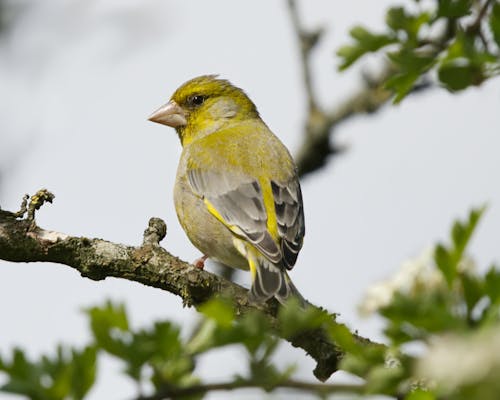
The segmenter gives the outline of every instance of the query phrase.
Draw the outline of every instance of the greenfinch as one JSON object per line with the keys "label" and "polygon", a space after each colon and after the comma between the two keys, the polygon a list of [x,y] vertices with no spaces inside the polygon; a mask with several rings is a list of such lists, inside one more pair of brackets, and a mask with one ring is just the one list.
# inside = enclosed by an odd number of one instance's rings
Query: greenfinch
{"label": "greenfinch", "polygon": [[288,150],[261,119],[256,107],[243,90],[214,75],[198,77],[186,82],[177,89],[168,103],[158,109],[150,116],[149,120],[175,128],[180,139],[183,149],[178,167],[174,192],[175,209],[180,223],[190,240],[205,256],[231,267],[251,271],[252,281],[249,297],[251,302],[263,302],[274,296],[282,304],[292,296],[304,301],[287,274],[296,262],[298,254],[302,246],[305,229],[302,195],[296,166]]}

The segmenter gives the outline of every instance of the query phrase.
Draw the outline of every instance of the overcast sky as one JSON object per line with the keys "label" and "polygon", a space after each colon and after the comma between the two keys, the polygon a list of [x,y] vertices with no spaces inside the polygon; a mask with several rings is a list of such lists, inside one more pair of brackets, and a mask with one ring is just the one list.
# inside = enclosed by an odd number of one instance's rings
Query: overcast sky
{"label": "overcast sky", "polygon": [[[300,142],[305,106],[298,51],[284,1],[214,1],[106,0],[82,1],[54,0],[41,2],[24,0],[25,8],[0,44],[0,173],[0,203],[3,209],[16,210],[23,195],[47,187],[57,198],[36,215],[41,227],[79,236],[97,237],[131,245],[139,244],[149,218],[156,215],[167,221],[168,231],[163,247],[185,260],[192,261],[201,255],[189,242],[178,224],[173,205],[172,192],[180,145],[174,130],[147,121],[147,116],[170,97],[171,93],[184,81],[200,74],[218,73],[244,89],[255,102],[264,120],[293,152]],[[340,314],[342,320],[364,335],[380,340],[380,321],[360,319],[355,309],[368,285],[393,274],[404,260],[415,256],[438,239],[445,239],[454,217],[464,217],[471,206],[490,205],[473,241],[472,253],[483,268],[500,258],[500,234],[499,137],[500,83],[498,79],[455,96],[439,88],[407,99],[398,107],[388,106],[375,115],[358,118],[338,129],[337,141],[349,147],[347,152],[302,182],[306,217],[306,241],[291,277],[308,300]],[[13,345],[23,346],[33,356],[53,351],[57,342],[82,346],[89,339],[88,326],[79,309],[111,299],[125,302],[134,326],[145,326],[159,318],[171,318],[182,325],[186,334],[197,313],[182,307],[180,299],[168,293],[123,280],[109,279],[99,282],[84,279],[68,267],[50,264],[20,264],[0,262],[0,354],[8,354]],[[347,41],[347,29],[357,22],[381,29],[385,7],[393,2],[362,0],[342,2],[320,1],[298,3],[307,26],[324,26],[328,32],[314,53],[314,86],[324,107],[340,102],[359,85],[359,68],[344,74],[337,73],[334,50]],[[129,399],[135,389],[128,380],[115,378],[120,365],[106,358],[98,386],[92,392],[89,399]],[[213,352],[199,364],[201,376],[208,379],[225,378],[242,371],[241,351]],[[279,362],[299,361],[301,377],[312,380],[313,363],[300,352],[283,344]],[[253,398],[234,393],[212,398]],[[237,278],[248,286],[251,277],[242,274]]]}

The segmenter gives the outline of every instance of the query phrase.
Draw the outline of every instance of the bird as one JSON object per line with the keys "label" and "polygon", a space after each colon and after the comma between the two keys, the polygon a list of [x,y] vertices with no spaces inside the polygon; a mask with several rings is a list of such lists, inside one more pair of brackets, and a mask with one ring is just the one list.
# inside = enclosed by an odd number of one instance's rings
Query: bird
{"label": "bird", "polygon": [[179,222],[190,240],[204,255],[197,265],[203,269],[203,262],[207,257],[227,266],[251,272],[252,283],[248,296],[250,303],[263,303],[274,296],[283,305],[293,296],[303,303],[304,299],[292,282],[287,272],[293,268],[303,244],[305,229],[303,202],[297,167],[287,148],[262,120],[256,106],[244,91],[216,75],[203,75],[185,82],[174,92],[169,101],[151,114],[148,120],[175,128],[182,146],[174,188],[174,203]]}

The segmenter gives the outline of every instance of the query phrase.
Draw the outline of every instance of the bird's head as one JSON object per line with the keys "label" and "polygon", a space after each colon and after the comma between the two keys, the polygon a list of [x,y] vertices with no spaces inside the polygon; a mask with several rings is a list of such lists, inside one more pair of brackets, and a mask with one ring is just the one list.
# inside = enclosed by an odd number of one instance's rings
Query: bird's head
{"label": "bird's head", "polygon": [[175,128],[183,145],[218,130],[235,121],[260,117],[255,105],[241,89],[234,86],[227,80],[219,79],[214,75],[207,75],[198,77],[186,82],[177,89],[168,103],[158,109],[150,116],[149,120]]}

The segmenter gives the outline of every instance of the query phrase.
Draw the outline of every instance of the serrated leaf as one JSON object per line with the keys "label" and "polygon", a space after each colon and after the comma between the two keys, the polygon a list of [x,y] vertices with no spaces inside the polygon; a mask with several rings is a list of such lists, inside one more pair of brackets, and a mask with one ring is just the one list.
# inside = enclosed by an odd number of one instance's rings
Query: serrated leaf
{"label": "serrated leaf", "polygon": [[341,47],[337,52],[338,56],[343,59],[339,67],[340,71],[349,67],[361,57],[370,52],[374,52],[387,45],[396,42],[397,38],[384,34],[375,34],[369,31],[365,28],[361,26],[355,26],[350,31],[350,35],[355,40],[353,44]]}
{"label": "serrated leaf", "polygon": [[[120,357],[125,361],[127,367],[126,370],[127,374],[136,380],[140,380],[142,369],[146,364],[157,365],[166,363],[175,364],[179,359],[183,358],[183,349],[180,337],[180,330],[178,326],[168,321],[164,321],[155,323],[152,329],[146,329],[136,332],[132,332],[131,338],[124,343],[124,350]],[[171,376],[178,378],[175,374],[169,375],[169,379],[175,379]],[[171,367],[171,374],[173,374],[174,368]]]}
{"label": "serrated leaf", "polygon": [[386,14],[386,23],[393,31],[402,31],[406,33],[407,37],[406,39],[414,42],[417,38],[420,29],[423,24],[429,22],[430,18],[430,14],[425,12],[416,15],[410,14],[402,7],[391,7]]}
{"label": "serrated leaf", "polygon": [[2,369],[7,374],[7,382],[0,388],[2,391],[24,395],[32,399],[55,400],[70,398],[79,400],[83,398],[94,383],[96,364],[96,352],[93,346],[86,347],[82,351],[69,348],[58,346],[54,356],[41,356],[38,361],[31,361],[26,358],[22,350],[14,349],[11,362],[3,360]]}
{"label": "serrated leaf", "polygon": [[367,52],[364,49],[358,46],[350,45],[346,45],[339,48],[336,55],[343,59],[338,68],[342,71],[348,68]]}

